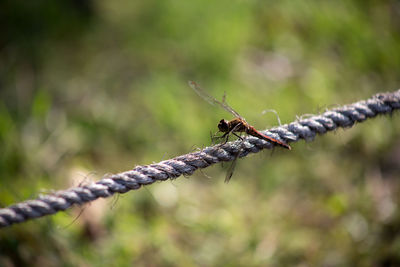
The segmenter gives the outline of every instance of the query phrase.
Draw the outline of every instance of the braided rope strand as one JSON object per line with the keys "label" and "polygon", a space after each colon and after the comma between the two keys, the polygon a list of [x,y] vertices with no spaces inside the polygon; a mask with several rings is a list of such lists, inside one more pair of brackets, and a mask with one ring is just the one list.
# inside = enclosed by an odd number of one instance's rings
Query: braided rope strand
{"label": "braided rope strand", "polygon": [[[157,181],[163,181],[176,178],[182,175],[191,175],[195,171],[223,161],[232,161],[239,152],[239,157],[244,157],[251,153],[256,153],[263,149],[272,149],[275,145],[263,140],[250,136],[245,138],[241,145],[239,141],[229,142],[223,145],[218,145],[207,147],[202,150],[180,156],[154,164],[143,166],[138,166],[132,170],[108,176],[96,182],[86,185],[59,191],[46,195],[40,195],[36,200],[29,200],[0,209],[0,228],[23,222],[31,219],[53,214],[59,211],[63,211],[76,204],[81,205],[101,197],[104,198],[109,197],[116,193],[125,193],[129,191],[138,189],[142,186],[151,184]],[[309,141],[313,140],[317,134],[324,134],[335,129],[352,127],[357,122],[362,122],[369,118],[372,118],[380,114],[390,114],[395,110],[400,108],[400,90],[390,93],[381,93],[374,96],[369,99],[329,110],[322,114],[303,119],[264,131],[262,133],[287,143],[296,142],[302,139]]]}

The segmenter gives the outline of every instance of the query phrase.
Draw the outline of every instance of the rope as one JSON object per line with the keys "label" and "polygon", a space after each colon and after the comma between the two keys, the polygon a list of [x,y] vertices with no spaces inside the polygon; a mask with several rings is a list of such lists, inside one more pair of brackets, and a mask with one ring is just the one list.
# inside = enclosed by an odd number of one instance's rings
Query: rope
{"label": "rope", "polygon": [[[96,182],[86,185],[59,191],[46,195],[40,195],[36,200],[29,200],[0,209],[0,227],[5,227],[17,223],[63,211],[76,204],[81,205],[101,197],[104,198],[109,197],[116,193],[125,193],[129,191],[138,189],[142,186],[151,184],[157,181],[163,181],[176,178],[182,175],[190,175],[198,169],[203,168],[222,161],[232,161],[239,153],[239,157],[244,157],[250,153],[256,153],[265,148],[272,149],[273,144],[257,138],[250,136],[241,141],[229,142],[223,145],[210,146],[198,151],[146,166],[138,166],[132,170],[108,176]],[[314,139],[317,134],[323,134],[341,127],[351,127],[357,122],[362,122],[368,118],[372,118],[380,114],[390,114],[395,110],[400,108],[400,90],[390,93],[380,93],[367,100],[354,103],[330,110],[320,115],[316,115],[264,131],[262,133],[287,143],[296,142],[302,139],[309,141]]]}

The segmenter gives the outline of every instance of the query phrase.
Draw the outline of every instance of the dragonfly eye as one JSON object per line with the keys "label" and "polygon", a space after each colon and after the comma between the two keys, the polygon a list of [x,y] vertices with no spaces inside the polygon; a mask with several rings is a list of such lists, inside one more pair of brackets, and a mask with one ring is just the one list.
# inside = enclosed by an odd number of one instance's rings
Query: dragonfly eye
{"label": "dragonfly eye", "polygon": [[223,119],[219,121],[218,127],[219,131],[224,132],[228,132],[229,130],[229,126],[228,121],[227,121]]}

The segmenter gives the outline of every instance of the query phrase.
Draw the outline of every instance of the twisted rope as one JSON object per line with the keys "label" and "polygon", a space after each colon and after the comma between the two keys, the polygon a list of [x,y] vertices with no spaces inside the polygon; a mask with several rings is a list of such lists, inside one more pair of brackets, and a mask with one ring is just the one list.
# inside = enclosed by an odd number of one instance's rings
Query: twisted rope
{"label": "twisted rope", "polygon": [[[250,153],[256,153],[265,148],[272,149],[273,144],[257,138],[250,136],[244,139],[243,143],[239,141],[230,142],[223,145],[216,145],[191,153],[157,163],[145,166],[138,166],[132,170],[112,175],[90,184],[59,191],[48,195],[40,195],[36,200],[30,200],[0,209],[0,227],[4,227],[65,210],[75,204],[81,205],[101,197],[105,198],[117,193],[124,193],[158,181],[176,178],[182,175],[190,175],[199,168],[205,168],[213,164],[223,161],[232,161],[239,153],[239,157],[244,157]],[[394,92],[377,94],[369,99],[329,110],[322,114],[303,119],[264,131],[263,133],[274,138],[288,143],[297,141],[301,139],[313,140],[317,134],[323,134],[341,127],[351,127],[356,122],[362,122],[368,118],[372,118],[380,114],[390,114],[395,110],[400,108],[400,89]]]}

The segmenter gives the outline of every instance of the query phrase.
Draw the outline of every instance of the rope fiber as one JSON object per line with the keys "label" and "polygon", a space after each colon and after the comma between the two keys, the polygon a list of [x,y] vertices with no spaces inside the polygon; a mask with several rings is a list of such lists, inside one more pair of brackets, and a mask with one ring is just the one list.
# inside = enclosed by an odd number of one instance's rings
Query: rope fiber
{"label": "rope fiber", "polygon": [[[182,175],[191,175],[195,171],[223,161],[231,161],[237,157],[238,153],[240,158],[246,156],[250,153],[256,153],[263,149],[271,149],[275,146],[271,143],[248,135],[243,141],[235,141],[220,145],[210,146],[198,151],[180,156],[154,164],[143,166],[138,166],[129,171],[107,176],[100,180],[89,184],[58,191],[51,194],[41,195],[36,199],[22,202],[0,209],[0,227],[5,227],[17,223],[25,222],[30,219],[41,217],[65,210],[74,205],[81,205],[95,200],[100,197],[104,198],[109,197],[117,193],[125,193],[129,191],[138,189],[142,186],[151,184],[157,181],[163,181],[176,178]],[[390,114],[395,110],[400,108],[400,89],[391,93],[380,93],[366,100],[328,110],[322,114],[313,116],[267,130],[261,132],[273,138],[289,143],[296,142],[302,139],[309,141],[313,140],[317,134],[323,134],[338,128],[347,128],[352,126],[357,122],[362,122],[368,118],[372,118],[380,114]]]}

